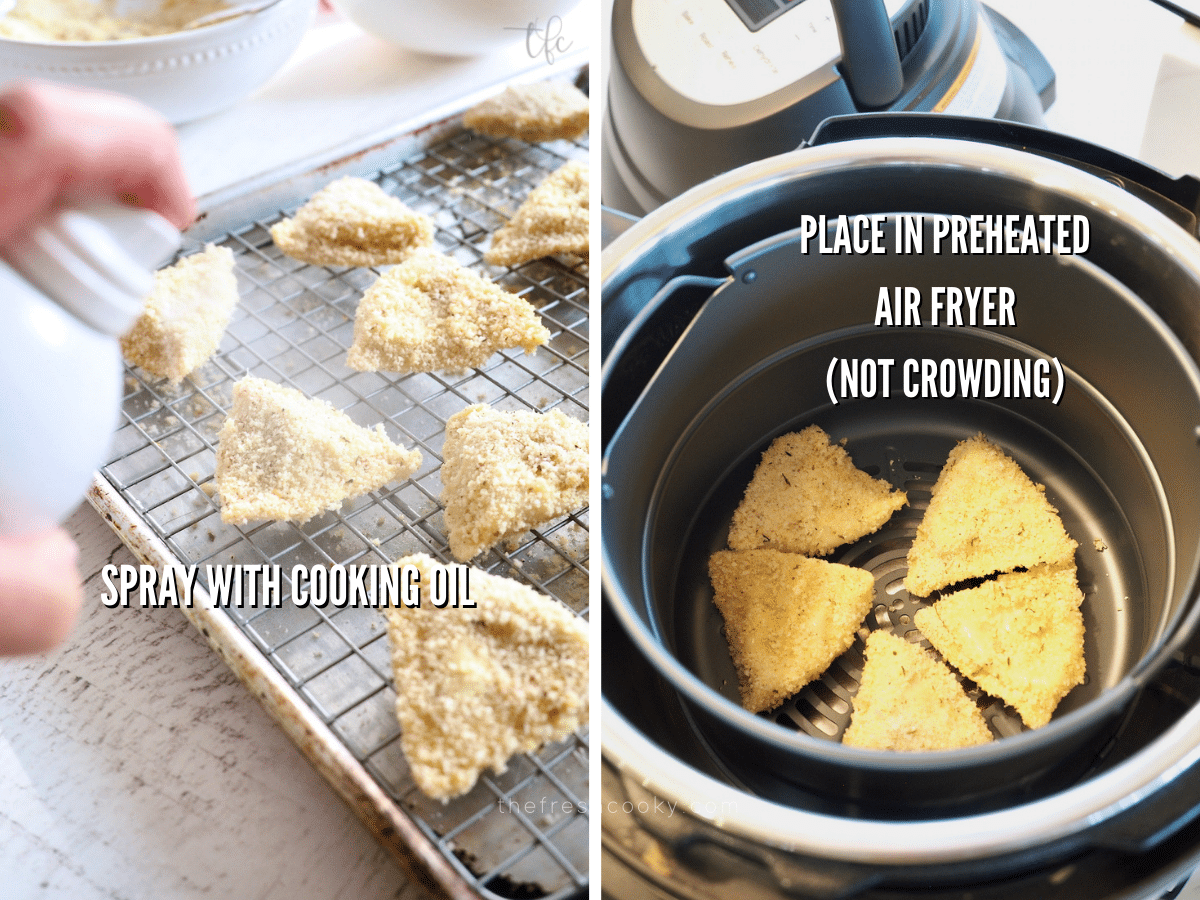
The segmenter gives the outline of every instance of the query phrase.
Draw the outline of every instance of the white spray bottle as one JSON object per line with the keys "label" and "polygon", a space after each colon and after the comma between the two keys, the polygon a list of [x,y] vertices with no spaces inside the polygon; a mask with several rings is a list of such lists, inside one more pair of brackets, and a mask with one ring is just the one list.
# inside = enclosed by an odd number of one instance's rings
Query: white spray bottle
{"label": "white spray bottle", "polygon": [[61,210],[0,250],[0,317],[7,331],[0,357],[0,536],[38,532],[61,522],[81,500],[96,469],[107,460],[124,390],[119,337],[133,325],[153,284],[152,273],[180,247],[180,233],[157,213],[113,204],[96,204]]}

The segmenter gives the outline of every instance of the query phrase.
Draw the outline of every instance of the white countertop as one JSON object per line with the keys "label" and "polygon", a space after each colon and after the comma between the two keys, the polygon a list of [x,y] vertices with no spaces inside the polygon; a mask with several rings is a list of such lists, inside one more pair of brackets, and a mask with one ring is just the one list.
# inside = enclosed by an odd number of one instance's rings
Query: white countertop
{"label": "white countertop", "polygon": [[[1041,50],[1057,73],[1057,99],[1046,115],[1046,126],[1142,159],[1142,139],[1164,50],[1173,44],[1182,27],[1182,19],[1148,0],[1097,0],[1084,4],[1052,0],[991,0],[987,3],[1019,27]],[[1200,172],[1200,122],[1179,122],[1197,146],[1195,171]],[[1188,136],[1181,130],[1180,141]],[[1161,167],[1159,159],[1150,160]]]}
{"label": "white countertop", "polygon": [[[85,608],[68,643],[49,655],[0,661],[0,898],[175,898],[196,896],[262,898],[415,898],[423,896],[179,613],[172,610],[105,610],[99,603],[98,569],[107,562],[132,563],[134,558],[86,504],[67,523],[82,547],[80,567],[87,582]],[[290,65],[274,80],[234,110],[179,129],[193,192],[205,195],[302,159],[315,158],[385,129],[417,121],[448,103],[537,65],[520,45],[486,60],[436,60],[390,47],[328,16],[314,27]],[[1146,0],[995,0],[992,4],[1037,42],[1058,73],[1058,100],[1047,116],[1047,125],[1137,156],[1163,53],[1179,29],[1179,20]],[[582,31],[576,43],[598,45],[595,7],[586,6],[567,24]]]}
{"label": "white countertop", "polygon": [[290,61],[267,85],[229,111],[178,127],[180,148],[193,193],[199,198],[277,171],[323,158],[385,133],[405,133],[449,115],[495,92],[495,86],[510,79],[531,80],[553,76],[556,71],[570,71],[587,61],[595,19],[593,0],[585,0],[562,20],[556,43],[564,52],[551,51],[549,63],[535,41],[527,42],[519,31],[515,43],[480,57],[440,57],[395,47],[368,34],[336,14],[321,13]]}

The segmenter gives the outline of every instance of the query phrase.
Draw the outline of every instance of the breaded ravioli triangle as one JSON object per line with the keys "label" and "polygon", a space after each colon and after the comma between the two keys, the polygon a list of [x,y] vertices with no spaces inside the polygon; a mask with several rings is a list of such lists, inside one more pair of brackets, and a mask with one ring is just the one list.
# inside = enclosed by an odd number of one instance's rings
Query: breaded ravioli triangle
{"label": "breaded ravioli triangle", "polygon": [[221,500],[222,521],[239,524],[258,519],[303,522],[324,511],[335,509],[342,501],[409,477],[420,466],[421,454],[391,443],[380,424],[373,429],[363,428],[325,401],[309,398],[295,390],[257,377],[247,377],[234,384],[232,409],[218,435],[215,477]]}
{"label": "breaded ravioli triangle", "polygon": [[908,570],[904,584],[911,594],[921,597],[963,580],[1048,563],[1072,563],[1077,543],[1067,535],[1057,511],[1046,499],[1043,486],[1033,483],[1014,461],[981,434],[956,444],[932,489],[932,495],[908,554]]}
{"label": "breaded ravioli triangle", "polygon": [[464,124],[476,132],[494,137],[512,137],[534,143],[559,139],[570,139],[586,133],[589,126],[589,100],[585,94],[569,82],[557,80],[510,86],[500,93],[468,109],[464,114]]}
{"label": "breaded ravioli triangle", "polygon": [[543,182],[533,189],[508,223],[493,234],[490,248],[485,255],[486,261],[494,265],[513,266],[542,257],[560,254],[588,258],[589,251],[590,176],[588,166],[581,161],[570,161],[548,176]]}
{"label": "breaded ravioli triangle", "polygon": [[541,525],[588,503],[589,477],[589,436],[587,424],[554,409],[546,413],[500,411],[478,404],[456,413],[447,421],[442,470],[444,517],[453,556],[467,561],[504,538]]}
{"label": "breaded ravioli triangle", "polygon": [[858,691],[854,698],[851,722],[843,736],[843,744],[869,749],[904,751],[931,751],[971,746],[992,741],[992,735],[978,707],[967,696],[952,671],[918,646],[888,631],[874,629],[866,640],[866,659]]}
{"label": "breaded ravioli triangle", "polygon": [[821,557],[842,545],[877,531],[906,501],[906,493],[893,490],[891,485],[857,469],[843,447],[832,443],[820,426],[812,425],[802,431],[779,436],[764,453],[732,521],[728,541],[731,550],[766,548]]}
{"label": "breaded ravioli triangle", "polygon": [[429,217],[412,210],[399,199],[388,194],[371,180],[349,176],[335,180],[317,192],[289,219],[284,219],[271,227],[270,232],[275,245],[289,257],[315,265],[352,267],[401,263],[414,248],[431,246],[433,239],[433,223]]}
{"label": "breaded ravioli triangle", "polygon": [[492,354],[501,349],[520,347],[531,353],[551,337],[535,309],[525,300],[506,291],[447,256],[426,249],[414,252],[405,262],[388,270],[365,293],[356,309],[353,341],[347,357],[347,366],[362,371],[387,371],[403,374],[444,370],[459,370],[483,365]]}
{"label": "breaded ravioli triangle", "polygon": [[742,705],[753,713],[772,709],[824,672],[831,662],[852,645],[856,631],[872,606],[875,580],[865,570],[790,553],[769,550],[719,551],[709,559],[709,574],[714,590],[714,601],[723,616],[731,656],[738,673]]}
{"label": "breaded ravioli triangle", "polygon": [[1084,599],[1078,587],[1075,565],[1038,566],[1030,571],[1004,574],[977,587],[946,594],[932,606],[919,610],[914,618],[918,628],[947,661],[986,692],[1001,699],[1015,708],[1028,728],[1045,726],[1061,699],[1085,678],[1084,626],[1080,605]]}
{"label": "breaded ravioli triangle", "polygon": [[472,568],[469,573],[469,599],[477,608],[436,608],[429,602],[424,585],[430,584],[436,560],[422,554],[399,559],[395,566],[414,565],[421,574],[422,602],[419,608],[389,606],[386,610],[402,748],[417,786],[430,797],[446,799],[466,793],[487,767],[500,774],[515,753],[533,751],[550,741],[561,740],[589,721],[588,677],[589,641],[588,625],[560,603],[520,583]]}
{"label": "breaded ravioli triangle", "polygon": [[123,356],[127,361],[175,384],[205,363],[218,347],[238,301],[238,293],[233,254],[228,248],[208,244],[203,251],[183,258],[173,265],[160,270],[154,275],[154,286],[142,313],[120,341]]}

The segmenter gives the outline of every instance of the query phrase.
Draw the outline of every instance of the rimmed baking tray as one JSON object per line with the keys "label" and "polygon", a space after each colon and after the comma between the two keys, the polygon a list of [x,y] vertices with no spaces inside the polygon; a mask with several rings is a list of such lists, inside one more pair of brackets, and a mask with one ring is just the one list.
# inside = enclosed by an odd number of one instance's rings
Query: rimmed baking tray
{"label": "rimmed baking tray", "polygon": [[[447,804],[425,798],[413,784],[400,746],[384,617],[379,609],[297,607],[291,600],[288,576],[294,565],[382,565],[414,551],[450,561],[441,508],[440,454],[447,417],[481,401],[504,410],[559,410],[585,421],[589,418],[588,268],[586,262],[547,258],[509,269],[489,266],[481,259],[491,233],[508,219],[531,189],[568,159],[587,157],[588,139],[532,144],[474,134],[453,117],[258,187],[223,195],[185,236],[184,254],[212,241],[233,250],[241,300],[217,354],[175,389],[131,366],[126,372],[123,413],[109,462],[99,470],[87,498],[143,562],[150,565],[281,565],[283,606],[269,609],[248,593],[228,608],[214,607],[204,574],[187,615],[325,777],[417,880],[439,895],[451,897],[565,897],[586,891],[588,883],[588,731],[513,759],[504,774],[486,773],[471,792]],[[517,350],[496,353],[483,367],[458,374],[358,373],[344,366],[357,302],[381,270],[324,268],[293,261],[274,248],[268,229],[325,183],[347,173],[369,178],[436,222],[436,247],[534,304],[553,337],[532,356]],[[363,496],[301,525],[260,522],[237,528],[221,522],[214,488],[215,444],[236,380],[249,374],[269,378],[330,402],[364,426],[382,422],[392,440],[421,449],[423,465],[411,479]],[[584,619],[588,618],[589,515],[586,507],[493,549],[474,563],[555,597]]]}

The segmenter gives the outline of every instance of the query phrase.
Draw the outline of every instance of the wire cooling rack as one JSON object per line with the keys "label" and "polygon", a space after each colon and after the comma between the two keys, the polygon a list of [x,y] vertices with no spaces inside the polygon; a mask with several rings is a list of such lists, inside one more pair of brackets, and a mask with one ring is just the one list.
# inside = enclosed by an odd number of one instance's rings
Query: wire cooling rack
{"label": "wire cooling rack", "polygon": [[[356,303],[381,270],[314,267],[289,259],[272,244],[268,228],[302,201],[250,221],[223,221],[220,209],[210,212],[205,230],[234,253],[241,300],[217,354],[175,389],[135,368],[127,369],[122,423],[101,476],[120,498],[97,505],[137,551],[139,527],[148,528],[158,556],[187,565],[280,565],[283,606],[269,609],[251,596],[197,624],[382,839],[392,844],[424,883],[452,896],[559,897],[584,891],[588,883],[588,732],[584,728],[566,740],[514,758],[503,774],[486,773],[471,792],[446,804],[426,798],[414,786],[399,743],[385,621],[380,609],[299,607],[291,602],[288,577],[294,565],[382,564],[419,551],[450,561],[441,497],[440,463],[446,418],[470,404],[485,403],[502,410],[559,410],[588,420],[588,292],[586,263],[550,258],[503,270],[482,262],[490,234],[508,219],[531,189],[569,158],[586,158],[587,140],[536,145],[486,138],[455,126],[425,148],[364,175],[436,222],[436,248],[532,303],[553,336],[535,353],[500,351],[478,370],[405,376],[356,372],[345,367]],[[240,528],[221,522],[214,486],[215,444],[236,380],[249,375],[264,377],[330,402],[363,426],[382,422],[392,441],[420,449],[424,462],[411,479],[368,494],[303,524],[256,523]],[[473,564],[554,595],[584,619],[588,617],[588,510],[582,509],[490,550]],[[224,615],[235,627],[224,645],[209,632],[225,628]],[[332,169],[306,176],[306,185],[335,177]]]}

